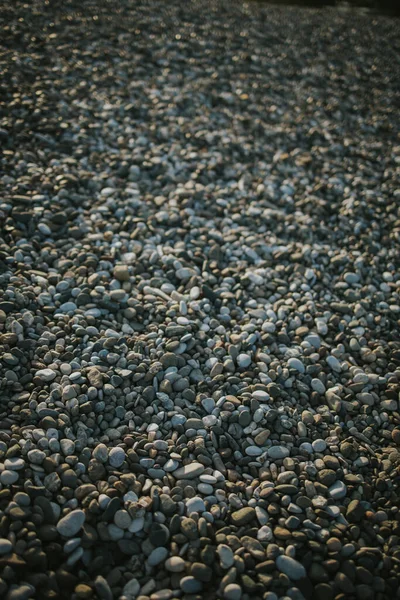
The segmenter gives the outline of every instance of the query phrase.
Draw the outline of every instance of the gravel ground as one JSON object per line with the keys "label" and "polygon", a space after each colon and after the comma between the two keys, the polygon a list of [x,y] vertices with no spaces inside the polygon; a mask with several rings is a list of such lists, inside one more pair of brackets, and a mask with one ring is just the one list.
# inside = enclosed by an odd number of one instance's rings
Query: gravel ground
{"label": "gravel ground", "polygon": [[400,597],[400,419],[399,126],[399,21],[330,9],[320,11],[227,2],[102,2],[11,2],[0,7],[1,42],[0,139],[2,145],[0,281],[0,596],[6,599],[235,600],[392,600]]}

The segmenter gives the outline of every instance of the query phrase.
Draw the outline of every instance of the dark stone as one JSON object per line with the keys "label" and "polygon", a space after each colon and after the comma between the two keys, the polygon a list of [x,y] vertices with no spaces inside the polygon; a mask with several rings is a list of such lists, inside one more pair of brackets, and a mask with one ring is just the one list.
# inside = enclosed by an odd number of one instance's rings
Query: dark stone
{"label": "dark stone", "polygon": [[154,523],[151,528],[149,535],[149,539],[153,546],[157,547],[166,545],[169,539],[170,534],[168,529],[164,524]]}

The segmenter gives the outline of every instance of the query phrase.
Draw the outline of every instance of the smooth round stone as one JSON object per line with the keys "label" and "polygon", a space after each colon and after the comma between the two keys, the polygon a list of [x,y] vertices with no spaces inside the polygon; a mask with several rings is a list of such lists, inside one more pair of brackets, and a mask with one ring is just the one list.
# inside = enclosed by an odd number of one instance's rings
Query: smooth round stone
{"label": "smooth round stone", "polygon": [[132,598],[136,598],[138,596],[141,586],[136,578],[131,578],[125,585],[123,589],[123,596],[127,597],[128,599]]}
{"label": "smooth round stone", "polygon": [[177,479],[191,479],[196,477],[203,473],[205,469],[204,465],[200,463],[193,462],[178,469],[174,472],[174,477]]}
{"label": "smooth round stone", "polygon": [[288,448],[284,447],[285,446],[275,445],[277,446],[272,446],[268,449],[267,453],[269,458],[273,460],[277,460],[282,459],[288,456],[289,456],[290,452]]}
{"label": "smooth round stone", "polygon": [[271,399],[268,393],[262,390],[257,390],[252,393],[253,398],[261,402],[266,402]]}
{"label": "smooth round stone", "polygon": [[338,480],[330,487],[328,491],[331,498],[337,499],[341,499],[345,497],[347,492],[347,488],[345,484],[341,481]]}
{"label": "smooth round stone", "polygon": [[251,507],[244,507],[232,513],[231,517],[233,524],[237,526],[241,526],[250,523],[255,517],[255,509]]}
{"label": "smooth round stone", "polygon": [[60,442],[60,446],[62,451],[65,456],[69,456],[74,454],[75,448],[75,442],[71,440],[67,439],[62,439]]}
{"label": "smooth round stone", "polygon": [[317,349],[320,348],[321,344],[321,340],[319,336],[315,334],[311,334],[307,336],[303,339],[307,342],[312,346]]}
{"label": "smooth round stone", "polygon": [[261,448],[257,446],[249,446],[245,449],[245,453],[249,456],[255,457],[260,456],[263,452],[262,448]]}
{"label": "smooth round stone", "polygon": [[124,536],[124,530],[114,524],[110,524],[107,526],[107,530],[108,534],[113,541],[117,541],[123,538]]}
{"label": "smooth round stone", "polygon": [[46,453],[42,451],[37,449],[33,449],[28,452],[27,457],[30,463],[38,465],[40,465],[46,457]]}
{"label": "smooth round stone", "polygon": [[263,420],[264,416],[264,411],[260,408],[254,412],[253,419],[255,423],[259,423]]}
{"label": "smooth round stone", "polygon": [[187,514],[191,514],[193,512],[204,512],[206,509],[203,499],[197,496],[197,497],[190,498],[186,503],[187,513]]}
{"label": "smooth round stone", "polygon": [[166,451],[168,448],[168,444],[166,441],[162,440],[155,440],[153,443],[154,448],[159,451]]}
{"label": "smooth round stone", "polygon": [[359,276],[357,273],[349,272],[348,272],[343,275],[343,277],[344,281],[349,284],[353,284],[359,282],[360,277]]}
{"label": "smooth round stone", "polygon": [[356,383],[361,383],[366,384],[369,382],[369,378],[367,374],[365,373],[360,372],[355,375],[353,380],[355,384]]}
{"label": "smooth round stone", "polygon": [[105,510],[111,500],[111,498],[105,494],[100,494],[98,498],[98,502],[101,509],[104,510]]}
{"label": "smooth round stone", "polygon": [[203,416],[202,421],[205,427],[210,427],[214,426],[217,422],[217,417],[214,415],[208,415],[204,417]]}
{"label": "smooth round stone", "polygon": [[202,589],[202,583],[193,577],[191,576],[186,576],[181,579],[179,584],[182,590],[185,594],[194,594],[200,592]]}
{"label": "smooth round stone", "polygon": [[321,453],[325,451],[327,447],[326,441],[322,439],[318,439],[312,442],[312,447],[314,451],[314,452]]}
{"label": "smooth round stone", "polygon": [[326,389],[324,384],[319,379],[315,378],[314,377],[311,381],[311,386],[313,390],[322,395],[323,394],[325,393]]}
{"label": "smooth round stone", "polygon": [[228,569],[233,566],[234,562],[234,555],[232,549],[227,545],[223,544],[219,544],[217,548],[217,552],[219,556],[220,562],[221,567],[224,569]]}
{"label": "smooth round stone", "polygon": [[131,524],[132,520],[132,519],[129,514],[126,510],[121,509],[116,512],[114,516],[114,522],[116,526],[122,529],[128,529]]}
{"label": "smooth round stone", "polygon": [[0,538],[0,555],[8,554],[8,553],[12,552],[13,548],[13,544],[8,539],[4,538]]}
{"label": "smooth round stone", "polygon": [[12,471],[7,469],[0,473],[0,481],[3,485],[8,486],[13,484],[17,482],[19,478],[19,475],[17,471]]}
{"label": "smooth round stone", "polygon": [[268,541],[272,540],[273,534],[271,528],[266,525],[262,525],[264,526],[260,527],[257,533],[257,540],[261,542]]}
{"label": "smooth round stone", "polygon": [[57,530],[59,534],[65,537],[73,537],[79,532],[83,525],[85,521],[85,514],[82,510],[78,509],[72,511],[61,519],[57,524]]}
{"label": "smooth round stone", "polygon": [[276,560],[276,565],[279,571],[280,571],[289,577],[292,581],[296,581],[306,577],[306,571],[304,567],[301,563],[294,559],[290,557],[283,555],[279,555]]}
{"label": "smooth round stone", "polygon": [[251,357],[246,354],[242,353],[243,354],[239,354],[237,358],[237,363],[240,368],[247,368],[251,363]]}
{"label": "smooth round stone", "polygon": [[312,444],[308,442],[302,442],[304,443],[300,444],[300,449],[307,452],[307,453],[312,454],[314,451]]}
{"label": "smooth round stone", "polygon": [[224,599],[227,600],[241,600],[242,596],[242,591],[239,585],[235,583],[230,583],[224,588],[223,595]]}
{"label": "smooth round stone", "polygon": [[97,460],[102,463],[106,463],[108,459],[109,455],[107,446],[101,443],[97,445],[93,451],[93,457]]}
{"label": "smooth round stone", "polygon": [[160,547],[155,548],[150,554],[147,560],[148,564],[151,566],[155,566],[159,564],[164,561],[167,557],[169,553],[168,549],[160,546]]}
{"label": "smooth round stone", "polygon": [[179,268],[176,272],[176,276],[180,279],[188,279],[194,275],[196,274],[195,271],[189,268],[182,267],[184,268]]}
{"label": "smooth round stone", "polygon": [[243,427],[244,427],[248,426],[251,422],[252,419],[251,414],[249,410],[242,410],[239,415],[239,424]]}
{"label": "smooth round stone", "polygon": [[269,516],[266,510],[260,507],[256,506],[255,510],[256,512],[256,516],[258,521],[261,526],[265,525],[268,521],[269,520]]}
{"label": "smooth round stone", "polygon": [[77,307],[77,305],[73,302],[66,302],[59,307],[59,310],[62,312],[72,312],[76,311]]}
{"label": "smooth round stone", "polygon": [[342,370],[341,365],[341,364],[337,358],[331,355],[326,358],[326,361],[329,367],[334,371],[339,373]]}
{"label": "smooth round stone", "polygon": [[165,473],[166,472],[162,469],[150,468],[148,470],[148,476],[152,479],[161,479],[164,477]]}
{"label": "smooth round stone", "polygon": [[115,447],[110,450],[108,459],[111,466],[115,468],[119,468],[123,463],[125,461],[126,455],[125,457],[125,452],[122,448],[118,447]]}
{"label": "smooth round stone", "polygon": [[175,471],[178,467],[179,466],[179,462],[175,460],[171,459],[169,459],[163,466],[163,470],[166,472],[171,472]]}
{"label": "smooth round stone", "polygon": [[305,367],[304,365],[299,359],[295,358],[290,358],[288,361],[288,367],[294,369],[300,373],[303,374],[305,371]]}
{"label": "smooth round stone", "polygon": [[212,485],[217,483],[217,478],[212,475],[206,474],[202,474],[199,476],[199,480],[203,483],[207,484]]}
{"label": "smooth round stone", "polygon": [[178,427],[176,426],[182,425],[186,422],[187,418],[183,415],[179,414],[174,414],[171,419],[171,423],[173,427]]}
{"label": "smooth round stone", "polygon": [[214,409],[215,407],[215,401],[211,398],[203,398],[205,399],[201,400],[201,403],[205,411],[210,414]]}
{"label": "smooth round stone", "polygon": [[304,437],[308,436],[307,435],[307,429],[305,424],[301,421],[300,420],[297,424],[297,428],[299,436]]}
{"label": "smooth round stone", "polygon": [[35,375],[45,382],[50,382],[56,378],[57,377],[57,373],[49,368],[44,368],[46,369],[38,370]]}
{"label": "smooth round stone", "polygon": [[212,494],[214,493],[214,489],[211,485],[202,483],[201,483],[197,485],[197,490],[201,493],[207,496]]}
{"label": "smooth round stone", "polygon": [[123,498],[124,502],[138,502],[138,498],[139,499],[136,493],[131,490],[124,494]]}
{"label": "smooth round stone", "polygon": [[318,333],[321,335],[326,335],[328,332],[328,327],[326,323],[325,322],[320,320],[316,320],[316,324]]}
{"label": "smooth round stone", "polygon": [[136,533],[140,531],[144,528],[145,521],[144,517],[135,517],[137,518],[133,519],[127,530],[132,533]]}
{"label": "smooth round stone", "polygon": [[168,558],[165,562],[165,569],[170,572],[177,572],[175,573],[181,572],[185,570],[185,562],[182,558],[177,556],[175,556]]}
{"label": "smooth round stone", "polygon": [[341,513],[340,509],[338,506],[330,505],[326,507],[325,510],[329,515],[335,518],[339,517],[339,516]]}

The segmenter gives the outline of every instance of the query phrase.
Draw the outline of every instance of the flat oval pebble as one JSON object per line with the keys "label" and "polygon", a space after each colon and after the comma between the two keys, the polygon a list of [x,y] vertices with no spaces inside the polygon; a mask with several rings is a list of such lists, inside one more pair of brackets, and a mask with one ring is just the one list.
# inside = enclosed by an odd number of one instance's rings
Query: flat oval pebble
{"label": "flat oval pebble", "polygon": [[186,503],[187,513],[189,514],[193,512],[204,512],[205,510],[205,505],[203,499],[195,496],[195,497],[188,499]]}
{"label": "flat oval pebble", "polygon": [[150,554],[147,560],[148,564],[153,567],[159,564],[164,561],[167,557],[169,553],[168,549],[163,547],[158,547],[153,550]]}
{"label": "flat oval pebble", "polygon": [[306,571],[304,567],[301,563],[294,559],[288,556],[282,555],[276,559],[276,565],[278,569],[293,581],[298,581],[306,576]]}
{"label": "flat oval pebble", "polygon": [[225,600],[241,600],[242,596],[242,590],[240,586],[238,584],[230,583],[224,589],[223,596]]}
{"label": "flat oval pebble", "polygon": [[234,562],[234,556],[231,548],[225,544],[220,544],[217,548],[217,553],[218,553],[221,566],[224,569],[228,569],[233,566]]}
{"label": "flat oval pebble", "polygon": [[305,368],[304,365],[299,359],[295,358],[290,358],[288,361],[288,365],[289,367],[294,369],[300,373],[304,373],[305,372]]}
{"label": "flat oval pebble", "polygon": [[112,467],[119,468],[123,463],[125,459],[125,453],[123,449],[118,447],[115,447],[110,450],[108,457],[109,462]]}
{"label": "flat oval pebble", "polygon": [[177,479],[191,479],[196,477],[205,471],[205,467],[201,464],[195,462],[184,466],[174,471],[173,476]]}
{"label": "flat oval pebble", "polygon": [[46,382],[49,382],[56,378],[57,374],[56,372],[50,369],[46,368],[46,369],[39,370],[36,372],[36,376]]}
{"label": "flat oval pebble", "polygon": [[57,524],[57,530],[62,536],[67,537],[72,537],[78,533],[82,527],[85,521],[85,514],[82,510],[78,509],[72,511],[62,518]]}
{"label": "flat oval pebble", "polygon": [[180,581],[180,586],[182,590],[185,594],[193,594],[201,591],[203,586],[201,582],[190,576],[185,576],[187,577],[183,577]]}
{"label": "flat oval pebble", "polygon": [[267,452],[270,459],[275,460],[282,459],[288,456],[289,456],[290,452],[287,447],[281,446],[271,446],[268,450]]}
{"label": "flat oval pebble", "polygon": [[175,556],[168,558],[165,562],[165,569],[171,572],[182,572],[185,568],[185,562],[182,558],[177,556]]}

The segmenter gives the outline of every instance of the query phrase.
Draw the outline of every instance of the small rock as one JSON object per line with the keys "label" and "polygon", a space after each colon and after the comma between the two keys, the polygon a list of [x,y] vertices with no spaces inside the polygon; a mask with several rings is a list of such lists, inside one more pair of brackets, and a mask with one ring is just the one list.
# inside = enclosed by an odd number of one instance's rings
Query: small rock
{"label": "small rock", "polygon": [[276,565],[278,569],[293,581],[297,581],[305,577],[306,577],[306,571],[304,567],[301,563],[294,559],[290,557],[283,555],[279,555],[276,560]]}
{"label": "small rock", "polygon": [[83,525],[85,521],[85,514],[82,510],[78,509],[72,511],[62,518],[57,524],[57,530],[62,536],[67,537],[73,537],[79,532]]}

